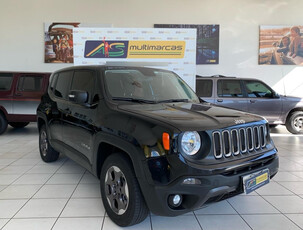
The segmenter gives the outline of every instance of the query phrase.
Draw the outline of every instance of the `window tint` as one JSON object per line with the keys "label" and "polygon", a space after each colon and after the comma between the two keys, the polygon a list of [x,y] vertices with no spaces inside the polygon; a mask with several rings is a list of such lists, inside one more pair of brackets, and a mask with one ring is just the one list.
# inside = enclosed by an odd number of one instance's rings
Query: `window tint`
{"label": "window tint", "polygon": [[58,97],[66,99],[67,97],[68,91],[69,89],[73,71],[65,71],[67,72],[63,72],[59,73],[54,94]]}
{"label": "window tint", "polygon": [[217,88],[218,86],[217,93],[219,97],[243,97],[243,93],[241,87],[240,81],[236,80],[219,80],[218,83]]}
{"label": "window tint", "polygon": [[200,97],[210,97],[212,96],[212,92],[213,84],[212,80],[197,80],[196,83],[196,94]]}
{"label": "window tint", "polygon": [[267,86],[261,82],[257,81],[244,81],[244,82],[248,96],[249,97],[255,98],[258,97],[267,97],[271,98],[273,97],[273,93],[271,89]]}
{"label": "window tint", "polygon": [[94,73],[91,71],[75,71],[72,83],[71,90],[82,90],[88,92],[90,95],[93,90],[94,86]]}
{"label": "window tint", "polygon": [[19,78],[19,80],[17,88],[18,91],[38,92],[39,92],[43,89],[42,88],[43,77],[29,76],[23,76]]}
{"label": "window tint", "polygon": [[107,90],[110,96],[116,99],[122,98],[135,99],[140,99],[157,102],[158,103],[162,101],[169,100],[190,100],[195,102],[199,101],[197,97],[190,87],[179,77],[175,74],[171,72],[159,70],[148,69],[140,68],[129,69],[114,69],[105,71],[105,78],[106,82]]}
{"label": "window tint", "polygon": [[56,74],[49,80],[51,81],[50,85],[50,89],[52,92],[55,86],[56,81],[58,74]]}
{"label": "window tint", "polygon": [[6,91],[10,90],[13,78],[12,74],[0,74],[0,91]]}

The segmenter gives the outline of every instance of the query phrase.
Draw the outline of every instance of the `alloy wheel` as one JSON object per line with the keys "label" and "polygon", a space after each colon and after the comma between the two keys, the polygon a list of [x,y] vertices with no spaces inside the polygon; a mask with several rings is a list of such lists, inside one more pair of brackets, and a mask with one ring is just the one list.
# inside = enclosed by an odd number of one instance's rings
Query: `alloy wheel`
{"label": "alloy wheel", "polygon": [[111,166],[107,171],[105,177],[105,191],[107,200],[112,211],[116,213],[117,215],[121,215],[125,213],[128,207],[129,203],[129,190],[126,178],[122,171],[116,166]]}

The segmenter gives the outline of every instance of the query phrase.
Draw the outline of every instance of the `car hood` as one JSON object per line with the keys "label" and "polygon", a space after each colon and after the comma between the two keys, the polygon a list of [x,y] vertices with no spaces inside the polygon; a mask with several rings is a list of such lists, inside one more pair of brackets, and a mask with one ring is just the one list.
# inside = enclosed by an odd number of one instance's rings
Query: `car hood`
{"label": "car hood", "polygon": [[145,117],[160,121],[171,125],[180,130],[180,131],[193,130],[201,131],[205,130],[222,128],[230,126],[234,126],[237,124],[241,124],[253,122],[263,120],[260,116],[255,115],[230,109],[223,108],[218,106],[214,106],[207,103],[198,104],[192,103],[163,103],[159,104],[129,104],[119,105],[118,109],[139,115],[141,118]]}

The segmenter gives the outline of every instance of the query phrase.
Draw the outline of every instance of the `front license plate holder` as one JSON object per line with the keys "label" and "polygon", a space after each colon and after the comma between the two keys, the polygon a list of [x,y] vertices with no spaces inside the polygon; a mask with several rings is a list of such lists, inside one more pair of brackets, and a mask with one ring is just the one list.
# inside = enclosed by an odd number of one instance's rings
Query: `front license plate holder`
{"label": "front license plate holder", "polygon": [[248,194],[264,185],[269,183],[270,179],[269,175],[269,169],[264,169],[264,170],[244,176],[242,178],[244,190],[245,193]]}

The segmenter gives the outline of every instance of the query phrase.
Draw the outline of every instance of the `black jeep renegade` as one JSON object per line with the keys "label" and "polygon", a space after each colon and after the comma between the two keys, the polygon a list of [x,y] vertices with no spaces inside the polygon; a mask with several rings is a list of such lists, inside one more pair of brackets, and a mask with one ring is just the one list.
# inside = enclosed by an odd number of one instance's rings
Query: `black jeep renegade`
{"label": "black jeep renegade", "polygon": [[176,216],[199,208],[204,204],[226,198],[244,192],[248,193],[267,183],[278,172],[278,158],[277,151],[270,137],[267,121],[258,116],[210,105],[209,103],[200,103],[199,99],[187,84],[173,72],[157,69],[138,67],[97,66],[83,66],[68,68],[54,72],[51,76],[48,90],[37,110],[38,119],[40,154],[45,163],[57,160],[61,152],[80,164],[99,178],[103,203],[110,218],[119,226],[129,226],[143,221],[150,211],[157,215]]}

